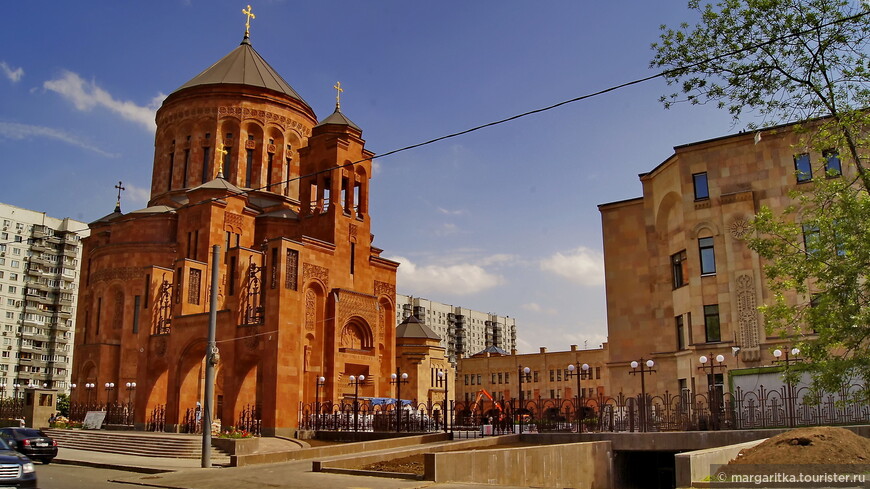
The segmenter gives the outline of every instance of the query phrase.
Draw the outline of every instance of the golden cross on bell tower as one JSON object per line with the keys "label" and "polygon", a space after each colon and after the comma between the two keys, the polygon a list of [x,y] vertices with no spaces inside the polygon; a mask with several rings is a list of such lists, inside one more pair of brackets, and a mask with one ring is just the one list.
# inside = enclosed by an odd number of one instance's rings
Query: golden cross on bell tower
{"label": "golden cross on bell tower", "polygon": [[257,17],[252,13],[251,9],[251,5],[247,5],[247,9],[242,9],[242,13],[246,15],[246,18],[247,16],[245,27],[246,25],[245,37],[249,37],[250,21],[251,19],[255,19]]}
{"label": "golden cross on bell tower", "polygon": [[332,87],[337,90],[336,99],[336,109],[340,108],[340,95],[345,90],[341,88],[341,85],[340,80],[339,82],[335,82],[337,83]]}
{"label": "golden cross on bell tower", "polygon": [[219,162],[219,168],[217,178],[224,178],[223,173],[223,164],[225,157],[228,153],[223,143],[222,142],[217,151]]}

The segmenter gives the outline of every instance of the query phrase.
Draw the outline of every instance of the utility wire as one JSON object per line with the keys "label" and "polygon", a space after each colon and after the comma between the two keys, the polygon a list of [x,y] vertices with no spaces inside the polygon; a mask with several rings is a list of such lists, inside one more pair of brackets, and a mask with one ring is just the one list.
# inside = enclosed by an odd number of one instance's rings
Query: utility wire
{"label": "utility wire", "polygon": [[[870,10],[855,15],[831,21],[824,24],[749,45],[692,63],[669,69],[644,77],[636,79],[550,105],[520,113],[509,117],[479,125],[466,129],[393,150],[367,158],[327,168],[274,183],[250,189],[228,192],[227,196],[242,195],[255,191],[268,190],[269,188],[345,168],[376,159],[382,158],[464,135],[540,113],[546,112],[569,104],[584,100],[655,79],[679,74],[688,70],[749,51],[755,50],[785,40],[799,37],[830,26],[855,21],[870,14]],[[218,198],[211,198],[195,203],[187,203],[169,212],[218,200]],[[79,232],[88,230],[88,228],[70,232]],[[14,243],[11,241],[1,244]]]}

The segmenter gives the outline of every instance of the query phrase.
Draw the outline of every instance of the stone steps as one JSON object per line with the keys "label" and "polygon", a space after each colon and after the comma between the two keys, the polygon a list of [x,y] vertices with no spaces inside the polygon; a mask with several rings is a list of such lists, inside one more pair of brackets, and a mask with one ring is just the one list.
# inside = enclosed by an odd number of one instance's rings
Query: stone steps
{"label": "stone steps", "polygon": [[[158,458],[162,457],[171,458],[200,459],[202,455],[201,448],[201,437],[196,435],[148,434],[125,432],[114,432],[98,430],[76,430],[48,429],[42,431],[57,441],[59,447],[64,448]],[[213,447],[211,457],[217,464],[229,462],[229,455]]]}

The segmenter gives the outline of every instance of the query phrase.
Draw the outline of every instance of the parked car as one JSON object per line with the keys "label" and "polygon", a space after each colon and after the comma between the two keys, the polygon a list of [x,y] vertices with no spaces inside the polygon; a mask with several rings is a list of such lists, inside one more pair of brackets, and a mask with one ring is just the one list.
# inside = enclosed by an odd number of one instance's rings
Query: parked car
{"label": "parked car", "polygon": [[9,446],[33,460],[38,460],[45,464],[50,463],[57,455],[58,450],[56,441],[48,436],[39,429],[22,427],[4,427],[0,429],[0,438],[4,439]]}
{"label": "parked car", "polygon": [[37,488],[37,479],[34,464],[24,455],[14,450],[6,442],[4,438],[0,437],[0,487],[31,488]]}

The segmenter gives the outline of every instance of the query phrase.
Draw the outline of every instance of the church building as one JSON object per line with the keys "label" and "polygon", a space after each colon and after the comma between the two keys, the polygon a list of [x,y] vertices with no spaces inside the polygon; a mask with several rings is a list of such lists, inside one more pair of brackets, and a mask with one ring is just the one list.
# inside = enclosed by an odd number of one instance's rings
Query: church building
{"label": "church building", "polygon": [[335,111],[320,122],[309,104],[252,48],[248,31],[236,49],[170,94],[158,110],[151,194],[147,208],[122,214],[119,203],[114,212],[90,224],[90,237],[85,239],[72,380],[74,402],[133,402],[136,427],[143,428],[155,410],[164,410],[166,431],[179,428],[187,412],[203,400],[213,246],[219,244],[216,341],[219,350],[213,416],[225,425],[236,425],[241,410],[256,408],[264,435],[293,434],[302,402],[314,402],[318,377],[326,377],[319,399],[338,400],[355,392],[347,377],[365,375],[366,383],[359,386],[359,396],[390,396],[390,374],[395,372],[396,262],[385,259],[372,242],[369,196],[373,152],[366,151],[361,129],[342,113],[337,96]]}

